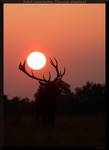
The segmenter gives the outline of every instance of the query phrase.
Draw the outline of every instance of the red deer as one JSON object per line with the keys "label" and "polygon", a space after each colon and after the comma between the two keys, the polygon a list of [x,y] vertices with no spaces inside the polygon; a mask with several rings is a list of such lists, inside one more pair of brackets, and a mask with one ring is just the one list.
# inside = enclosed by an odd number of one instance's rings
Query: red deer
{"label": "red deer", "polygon": [[39,95],[36,102],[36,109],[37,115],[36,113],[37,119],[40,115],[41,117],[43,122],[46,123],[47,120],[49,126],[50,125],[54,125],[55,115],[56,108],[56,104],[55,102],[57,97],[61,92],[61,90],[57,84],[62,78],[65,73],[65,67],[62,73],[61,71],[60,71],[58,66],[58,62],[56,58],[54,58],[55,64],[51,58],[50,57],[50,62],[52,66],[55,70],[57,74],[55,78],[52,81],[51,79],[51,75],[49,71],[49,75],[48,79],[45,79],[45,78],[44,74],[42,79],[35,76],[32,70],[31,69],[31,74],[26,71],[25,64],[25,60],[23,64],[20,63],[19,65],[19,69],[22,71],[31,78],[39,81],[41,87],[42,86],[43,86],[43,90]]}

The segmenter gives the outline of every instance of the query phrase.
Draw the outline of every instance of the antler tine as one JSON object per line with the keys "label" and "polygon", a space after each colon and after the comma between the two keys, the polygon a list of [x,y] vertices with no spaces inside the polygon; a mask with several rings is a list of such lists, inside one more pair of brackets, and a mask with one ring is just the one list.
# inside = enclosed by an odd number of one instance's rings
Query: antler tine
{"label": "antler tine", "polygon": [[51,77],[51,73],[49,71],[49,77],[48,81],[50,81]]}
{"label": "antler tine", "polygon": [[53,80],[55,81],[62,78],[62,77],[65,73],[65,66],[64,69],[63,74],[61,70],[59,72],[58,63],[58,62],[56,58],[54,56],[55,64],[54,63],[52,59],[50,57],[50,62],[51,64],[55,69],[57,73],[57,75],[55,79]]}
{"label": "antler tine", "polygon": [[66,71],[65,67],[64,66],[64,70],[62,74],[60,75],[63,76],[64,75]]}
{"label": "antler tine", "polygon": [[48,82],[50,81],[51,77],[50,71],[49,74],[48,80],[46,80],[45,76],[44,75],[43,73],[43,79],[47,81]]}
{"label": "antler tine", "polygon": [[57,59],[54,57],[55,63],[56,63],[55,67],[58,74],[59,74],[58,63]]}
{"label": "antler tine", "polygon": [[23,64],[20,62],[19,67],[19,69],[23,71],[24,68],[25,70],[25,60]]}
{"label": "antler tine", "polygon": [[55,63],[56,63],[55,65],[53,61],[50,57],[50,62],[54,68],[55,68],[57,73],[59,74],[58,66],[58,62],[56,58],[54,56]]}
{"label": "antler tine", "polygon": [[[55,67],[58,65],[57,62],[56,60],[56,66],[54,63],[52,59],[50,57],[50,63]],[[54,57],[54,59],[55,59],[55,58]]]}
{"label": "antler tine", "polygon": [[63,70],[62,77],[64,75],[66,71],[65,66],[64,68],[64,72]]}
{"label": "antler tine", "polygon": [[43,79],[46,80],[44,74],[43,75]]}
{"label": "antler tine", "polygon": [[23,66],[25,69],[25,65],[26,61],[25,60]]}
{"label": "antler tine", "polygon": [[58,62],[56,58],[54,56],[55,63],[56,61],[56,66],[58,66]]}
{"label": "antler tine", "polygon": [[31,68],[32,77],[33,76],[34,78],[34,74]]}
{"label": "antler tine", "polygon": [[21,67],[22,65],[20,61],[19,68],[21,71]]}
{"label": "antler tine", "polygon": [[54,67],[54,64],[51,58],[50,57],[50,62]]}
{"label": "antler tine", "polygon": [[62,78],[65,73],[66,69],[65,71],[65,67],[64,66],[64,70],[62,74],[60,70],[59,76],[58,74],[57,76],[54,80],[54,81],[59,80]]}

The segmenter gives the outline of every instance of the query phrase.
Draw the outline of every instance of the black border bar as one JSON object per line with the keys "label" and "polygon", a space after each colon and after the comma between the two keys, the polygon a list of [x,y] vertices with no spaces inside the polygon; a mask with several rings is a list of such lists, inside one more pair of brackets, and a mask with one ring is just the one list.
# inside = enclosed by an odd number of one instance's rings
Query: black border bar
{"label": "black border bar", "polygon": [[107,0],[2,0],[3,3],[66,3],[64,4],[69,3],[69,4],[72,3],[105,3],[109,1]]}

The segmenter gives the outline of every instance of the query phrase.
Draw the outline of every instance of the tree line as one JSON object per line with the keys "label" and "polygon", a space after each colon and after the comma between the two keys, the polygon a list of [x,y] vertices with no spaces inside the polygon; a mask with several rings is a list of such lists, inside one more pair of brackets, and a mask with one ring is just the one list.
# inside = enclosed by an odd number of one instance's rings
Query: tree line
{"label": "tree line", "polygon": [[[63,81],[61,81],[58,85],[63,87],[63,90],[56,100],[57,110],[56,108],[56,113],[59,114],[73,114],[78,113],[83,114],[81,113],[88,114],[89,114],[101,112],[105,112],[105,85],[103,84],[90,82],[86,82],[86,84],[80,87],[75,88],[74,91],[71,91],[70,86],[69,84]],[[17,116],[24,115],[34,115],[35,113],[35,107],[38,97],[41,93],[43,90],[43,86],[40,85],[38,90],[37,91],[34,95],[34,101],[30,101],[30,99],[26,97],[26,98],[21,99],[21,98],[17,96],[10,99],[9,100],[8,95],[4,95],[4,109],[5,115],[19,115]]]}

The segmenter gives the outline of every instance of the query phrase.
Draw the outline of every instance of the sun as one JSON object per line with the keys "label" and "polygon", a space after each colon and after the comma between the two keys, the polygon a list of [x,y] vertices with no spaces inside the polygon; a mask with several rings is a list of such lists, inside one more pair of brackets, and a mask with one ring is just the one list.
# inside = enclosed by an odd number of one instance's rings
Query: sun
{"label": "sun", "polygon": [[28,55],[27,60],[27,64],[31,69],[35,70],[39,70],[43,68],[46,64],[46,58],[44,54],[40,52],[32,52]]}

